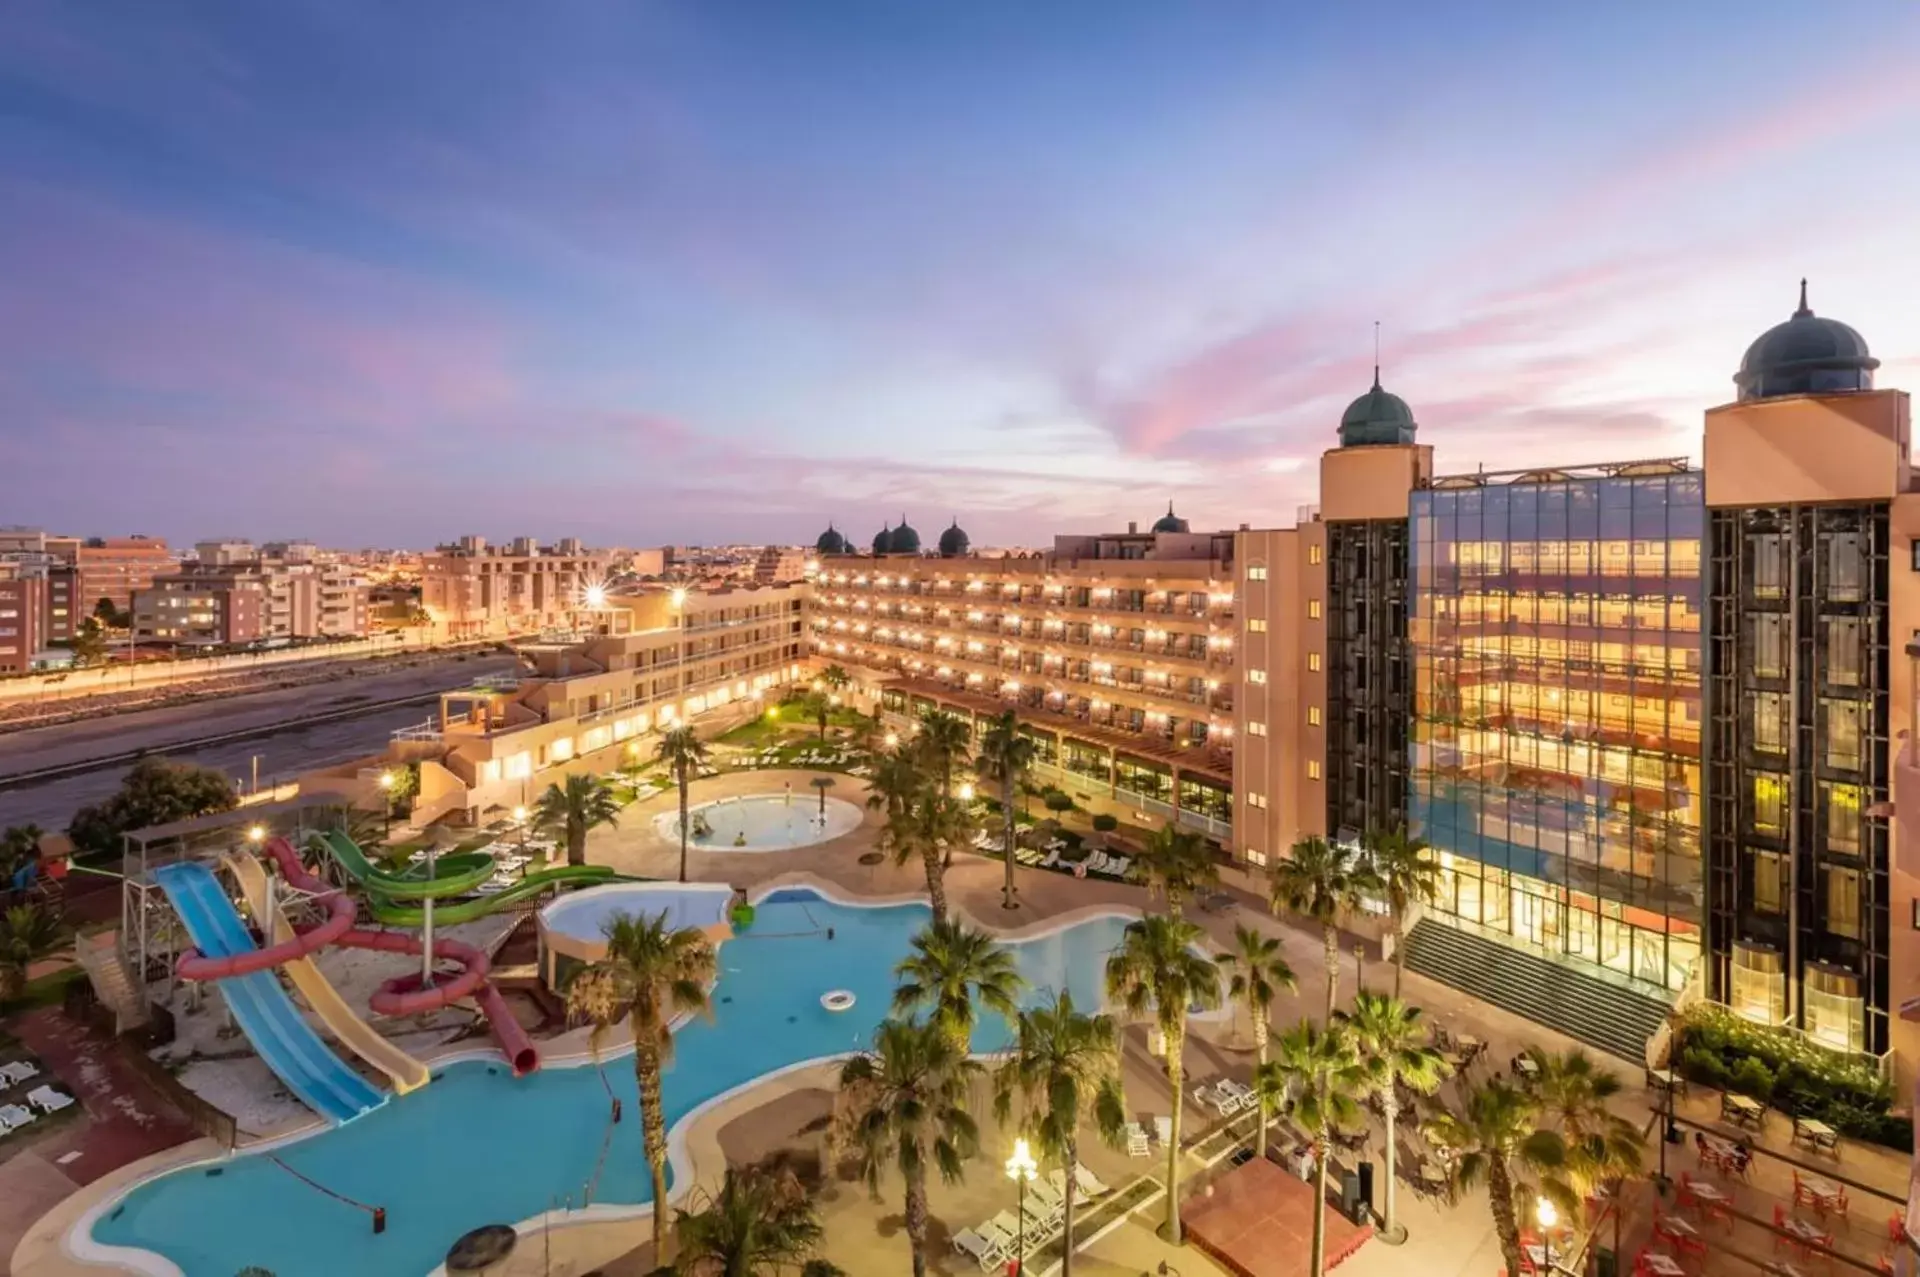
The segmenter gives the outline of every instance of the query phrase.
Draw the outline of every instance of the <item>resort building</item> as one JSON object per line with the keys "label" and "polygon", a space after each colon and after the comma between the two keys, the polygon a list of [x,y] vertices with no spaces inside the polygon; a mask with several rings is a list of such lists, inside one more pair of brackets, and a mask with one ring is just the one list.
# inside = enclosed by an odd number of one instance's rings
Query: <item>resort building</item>
{"label": "resort building", "polygon": [[936,705],[980,724],[1009,708],[1018,712],[1038,751],[1037,780],[1060,786],[1084,804],[1137,824],[1156,825],[1173,818],[1227,843],[1231,835],[1234,744],[1234,533],[1193,533],[1171,510],[1147,532],[1058,537],[1052,550],[1019,557],[975,558],[958,522],[940,534],[937,557],[922,557],[918,532],[904,521],[875,538],[876,554],[852,556],[843,535],[831,528],[819,538],[809,617],[812,654],[818,663],[843,663],[860,674],[859,694],[900,719]]}
{"label": "resort building", "polygon": [[422,604],[455,638],[534,633],[547,629],[572,630],[577,612],[587,604],[589,589],[607,584],[610,560],[605,552],[585,550],[576,539],[567,538],[546,549],[524,536],[505,546],[490,546],[484,538],[469,535],[424,556],[421,565]]}
{"label": "resort building", "polygon": [[802,628],[805,585],[702,590],[658,588],[610,599],[608,610],[621,618],[605,633],[559,642],[516,645],[528,667],[520,674],[484,679],[471,688],[443,694],[435,719],[396,735],[392,758],[420,764],[421,782],[414,818],[421,823],[457,813],[473,819],[490,809],[509,810],[529,803],[570,766],[603,771],[631,757],[651,753],[660,730],[717,711],[750,715],[803,673]]}

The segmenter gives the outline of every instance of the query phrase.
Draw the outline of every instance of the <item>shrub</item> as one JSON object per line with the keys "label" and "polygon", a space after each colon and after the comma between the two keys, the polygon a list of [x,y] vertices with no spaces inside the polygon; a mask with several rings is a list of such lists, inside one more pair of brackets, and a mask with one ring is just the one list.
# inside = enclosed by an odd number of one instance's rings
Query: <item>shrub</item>
{"label": "shrub", "polygon": [[1114,831],[1118,826],[1118,819],[1110,813],[1098,813],[1092,817],[1092,826],[1094,830],[1104,833]]}
{"label": "shrub", "polygon": [[1744,1094],[1764,1104],[1771,1103],[1774,1092],[1775,1078],[1764,1062],[1754,1057],[1746,1057],[1738,1062],[1730,1071],[1728,1085],[1731,1090]]}
{"label": "shrub", "polygon": [[1681,1072],[1692,1082],[1712,1089],[1723,1090],[1727,1087],[1729,1079],[1728,1070],[1717,1055],[1702,1048],[1690,1046],[1682,1052],[1680,1064]]}

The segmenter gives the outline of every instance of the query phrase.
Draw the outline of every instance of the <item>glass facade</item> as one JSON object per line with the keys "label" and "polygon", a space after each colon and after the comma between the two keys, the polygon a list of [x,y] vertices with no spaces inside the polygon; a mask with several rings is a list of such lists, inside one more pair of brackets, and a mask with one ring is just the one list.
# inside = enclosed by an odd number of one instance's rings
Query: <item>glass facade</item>
{"label": "glass facade", "polygon": [[1410,544],[1414,604],[1408,627],[1415,675],[1409,823],[1438,853],[1443,877],[1437,912],[1651,991],[1680,989],[1700,955],[1702,914],[1702,552],[1706,515],[1700,474],[1666,471],[1587,479],[1545,473],[1513,482],[1442,484],[1412,494]]}

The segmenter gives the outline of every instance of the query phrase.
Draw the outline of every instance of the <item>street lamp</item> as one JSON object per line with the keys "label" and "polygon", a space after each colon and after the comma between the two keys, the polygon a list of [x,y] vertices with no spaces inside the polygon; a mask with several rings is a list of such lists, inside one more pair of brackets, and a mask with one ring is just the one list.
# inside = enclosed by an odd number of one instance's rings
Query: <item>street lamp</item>
{"label": "street lamp", "polygon": [[257,846],[263,842],[266,836],[266,831],[263,825],[255,824],[248,828],[246,836],[249,842]]}
{"label": "street lamp", "polygon": [[378,778],[378,783],[383,793],[383,806],[385,814],[385,833],[390,839],[391,829],[392,801],[391,793],[395,784],[395,777],[393,772],[389,770],[381,772]]}
{"label": "street lamp", "polygon": [[1558,1223],[1557,1209],[1550,1200],[1540,1196],[1536,1201],[1535,1214],[1541,1228],[1543,1252],[1543,1270],[1550,1275],[1553,1270],[1552,1241],[1551,1231]]}
{"label": "street lamp", "polygon": [[1011,1155],[1005,1165],[1006,1174],[1017,1183],[1017,1205],[1016,1212],[1018,1216],[1016,1254],[1013,1270],[1015,1277],[1022,1277],[1024,1270],[1024,1201],[1026,1186],[1036,1178],[1037,1165],[1029,1149],[1028,1141],[1024,1138],[1017,1138]]}
{"label": "street lamp", "polygon": [[958,797],[964,802],[970,802],[974,799],[975,791],[973,784],[970,782],[962,782],[958,789]]}
{"label": "street lamp", "polygon": [[516,805],[512,810],[512,818],[520,827],[519,851],[524,854],[526,842],[528,810],[524,805]]}
{"label": "street lamp", "polygon": [[884,737],[884,743],[888,749],[897,747],[899,743],[899,737],[897,732],[889,730]]}

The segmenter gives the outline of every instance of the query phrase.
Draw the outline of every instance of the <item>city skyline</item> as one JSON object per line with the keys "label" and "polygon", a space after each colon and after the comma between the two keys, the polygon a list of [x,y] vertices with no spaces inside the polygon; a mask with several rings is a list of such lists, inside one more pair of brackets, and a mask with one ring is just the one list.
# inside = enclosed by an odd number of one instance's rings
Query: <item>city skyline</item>
{"label": "city skyline", "polygon": [[[0,465],[39,478],[13,495],[3,521],[189,541],[218,532],[424,547],[470,531],[616,544],[810,542],[830,518],[860,546],[904,511],[926,538],[957,516],[978,544],[1047,544],[1055,532],[1111,530],[1175,505],[1199,527],[1291,525],[1344,405],[1370,382],[1378,319],[1386,385],[1409,401],[1442,471],[1556,460],[1699,454],[1699,412],[1728,399],[1744,342],[1790,313],[1803,274],[1815,309],[1865,333],[1891,386],[1920,372],[1920,326],[1901,305],[1920,283],[1920,258],[1899,234],[1916,145],[1915,20],[1892,3],[1850,3],[1754,23],[1717,3],[1569,16],[1497,3],[1463,16],[1392,4],[1361,14],[985,9],[905,16],[876,7],[801,14],[771,6],[598,8],[530,22],[504,12],[463,15],[462,25],[324,5],[134,13],[18,5],[0,16],[0,273],[13,282],[0,297]],[[1844,62],[1806,54],[1849,23],[1874,37]]]}

